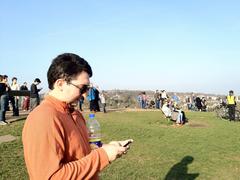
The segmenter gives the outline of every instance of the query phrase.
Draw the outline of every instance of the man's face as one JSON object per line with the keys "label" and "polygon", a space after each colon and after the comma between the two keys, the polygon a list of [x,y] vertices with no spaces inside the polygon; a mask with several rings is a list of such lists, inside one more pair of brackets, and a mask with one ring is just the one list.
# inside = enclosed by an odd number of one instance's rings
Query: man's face
{"label": "man's face", "polygon": [[[88,86],[89,84],[89,77],[88,73],[87,73],[83,71],[78,75],[77,75],[75,79],[70,81],[70,83],[65,82],[62,88],[62,92],[65,100],[67,103],[72,103],[76,101],[80,98],[81,94],[80,91],[85,89],[86,85]],[[84,93],[83,91],[82,94]]]}
{"label": "man's face", "polygon": [[8,78],[4,78],[3,80],[6,84],[8,82]]}
{"label": "man's face", "polygon": [[14,83],[12,84],[14,84],[18,83],[17,82],[16,78],[15,80],[14,78],[12,82]]}

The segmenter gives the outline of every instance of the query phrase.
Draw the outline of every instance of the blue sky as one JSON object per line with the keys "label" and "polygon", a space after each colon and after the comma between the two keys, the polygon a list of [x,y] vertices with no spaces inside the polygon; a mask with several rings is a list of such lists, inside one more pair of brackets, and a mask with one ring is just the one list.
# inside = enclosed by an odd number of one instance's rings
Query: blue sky
{"label": "blue sky", "polygon": [[47,91],[47,82],[46,73],[52,59],[59,54],[66,52],[76,53],[87,60],[92,67],[94,73],[92,81],[104,89],[142,89],[147,90],[164,89],[168,91],[217,93],[226,94],[230,88],[240,95],[240,73],[239,69],[240,63],[239,59],[240,55],[240,1],[203,0],[199,1],[192,0],[150,1],[137,0],[125,1],[90,0],[82,1],[78,0],[72,1],[30,1],[4,0],[0,3],[0,74],[8,74],[10,78],[14,76],[18,77],[20,83],[26,81],[30,84],[36,76],[44,82],[40,85]]}

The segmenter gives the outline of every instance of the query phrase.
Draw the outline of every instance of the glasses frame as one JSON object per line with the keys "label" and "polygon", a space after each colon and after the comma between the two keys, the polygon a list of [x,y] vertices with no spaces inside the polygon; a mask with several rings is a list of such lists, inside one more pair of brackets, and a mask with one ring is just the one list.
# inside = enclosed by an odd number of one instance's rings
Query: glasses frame
{"label": "glasses frame", "polygon": [[83,86],[82,87],[78,87],[80,86],[74,84],[70,82],[68,84],[72,85],[77,88],[79,89],[80,93],[80,94],[84,94],[85,93],[90,89],[90,85],[84,84],[79,84]]}

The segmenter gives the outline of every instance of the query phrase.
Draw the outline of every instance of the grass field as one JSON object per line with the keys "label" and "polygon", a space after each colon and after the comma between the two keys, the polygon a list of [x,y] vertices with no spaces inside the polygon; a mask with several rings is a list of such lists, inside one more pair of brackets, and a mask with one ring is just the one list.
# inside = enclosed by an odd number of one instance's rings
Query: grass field
{"label": "grass field", "polygon": [[[189,112],[186,116],[191,120],[189,124],[182,127],[173,127],[170,122],[163,118],[160,112],[114,112],[105,114],[99,113],[96,116],[101,123],[103,135],[103,142],[107,142],[111,140],[119,140],[129,138],[135,139],[133,144],[132,144],[128,154],[114,162],[101,173],[101,179],[107,179],[111,180],[116,179],[177,179],[183,180],[188,179],[203,179],[224,180],[239,179],[240,175],[240,123],[236,122],[230,122],[217,119],[213,113]],[[27,179],[27,175],[23,158],[23,154],[21,140],[21,132],[24,122],[24,120],[10,124],[9,126],[0,127],[0,135],[10,134],[19,137],[14,141],[0,144],[0,179]]]}

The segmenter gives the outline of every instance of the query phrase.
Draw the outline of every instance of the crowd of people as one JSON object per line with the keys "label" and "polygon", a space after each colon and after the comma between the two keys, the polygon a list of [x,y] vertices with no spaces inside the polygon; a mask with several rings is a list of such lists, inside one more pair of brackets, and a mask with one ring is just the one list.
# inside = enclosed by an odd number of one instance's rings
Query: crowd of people
{"label": "crowd of people", "polygon": [[182,125],[186,123],[187,121],[187,119],[183,110],[180,105],[180,99],[175,92],[171,97],[167,94],[166,90],[160,90],[162,91],[157,90],[156,91],[154,94],[154,100],[149,100],[149,98],[146,94],[146,92],[142,92],[138,94],[137,99],[138,103],[140,108],[144,109],[149,108],[153,108],[160,109],[163,113],[166,118],[170,118],[171,120],[175,121],[177,125]]}
{"label": "crowd of people", "polygon": [[[39,93],[41,89],[36,87],[42,82],[37,77],[28,89],[27,82],[24,82],[21,86],[19,85],[16,77],[13,77],[11,84],[8,81],[8,75],[0,75],[0,100],[1,104],[0,109],[0,124],[3,125],[7,124],[5,115],[7,110],[11,109],[13,113],[13,116],[19,116],[19,107],[24,111],[31,111],[40,104],[40,98]],[[173,117],[176,111],[179,111],[180,106],[183,107],[184,103],[189,111],[207,111],[207,100],[203,95],[202,97],[196,96],[192,93],[190,96],[186,96],[183,100],[175,93],[170,97],[166,91],[167,90],[156,90],[152,99],[144,92],[139,93],[137,97],[137,101],[140,108],[144,109],[151,108],[161,109],[162,111],[164,108],[166,113],[168,111],[166,107],[170,107]],[[80,111],[83,111],[83,105],[86,100],[90,101],[89,102],[89,110],[95,112],[101,112],[100,107],[102,107],[102,111],[106,114],[106,92],[100,90],[98,86],[94,86],[91,84],[87,87],[88,91],[87,96],[81,96],[78,103]],[[224,102],[228,103],[229,113],[230,120],[234,120],[235,108],[236,106],[231,103],[233,103],[231,99],[229,99],[230,91]],[[9,92],[18,90],[23,91],[27,91],[31,92],[29,96],[12,96]],[[181,119],[184,119],[185,115],[179,115],[179,117],[184,117]],[[233,91],[231,91],[231,96],[233,96]],[[236,104],[236,100],[234,98],[234,104]],[[180,108],[182,112],[184,108]],[[181,125],[182,124],[184,120],[181,121]]]}
{"label": "crowd of people", "polygon": [[207,102],[205,97],[194,96],[194,94],[190,95],[192,96],[186,96],[185,101],[187,104],[188,110],[195,111],[193,110],[202,111],[206,112],[207,110]]}
{"label": "crowd of people", "polygon": [[[183,109],[191,111],[196,111],[205,112],[209,110],[207,100],[204,96],[196,96],[192,93],[189,97],[189,95],[181,98],[175,93],[171,96],[170,97],[166,91],[167,90],[156,90],[152,98],[145,93],[147,92],[142,92],[138,94],[137,98],[138,106],[143,109],[152,108],[161,109],[165,116],[175,120],[177,124],[183,124],[185,123],[187,119],[183,110]],[[236,117],[236,103],[237,105],[236,96],[235,97],[234,94],[233,90],[230,90],[228,95],[224,98],[217,98],[219,99],[219,103],[223,104],[227,107],[227,111],[228,115],[230,121],[234,121],[236,120],[235,115]]]}
{"label": "crowd of people", "polygon": [[[169,99],[169,97],[166,91],[167,90],[160,90],[162,91],[156,90],[156,92],[154,94],[154,99],[150,99],[146,92],[140,92],[137,97],[137,100],[139,108],[145,109],[149,108],[153,108],[160,109],[163,105],[164,101],[167,99]],[[175,102],[179,102],[179,97],[175,94],[172,98]]]}
{"label": "crowd of people", "polygon": [[[92,70],[87,61],[75,54],[66,53],[56,57],[52,62],[47,73],[50,92],[45,97],[41,104],[39,93],[42,90],[37,87],[42,81],[37,77],[32,84],[29,92],[29,97],[23,97],[21,101],[18,96],[11,95],[11,91],[29,91],[26,82],[21,86],[18,85],[16,77],[13,77],[11,85],[9,85],[7,75],[0,75],[0,121],[1,125],[7,124],[5,114],[10,102],[13,112],[13,116],[19,116],[19,103],[24,110],[30,110],[31,112],[27,118],[23,128],[22,137],[25,161],[30,179],[99,179],[98,175],[100,171],[118,158],[127,153],[130,143],[134,141],[131,138],[124,141],[112,141],[95,149],[91,149],[89,142],[89,136],[85,120],[80,111],[75,110],[71,105],[79,101],[79,109],[81,110],[86,97],[90,103],[90,111],[96,112],[100,112],[99,101],[102,103],[104,113],[106,105],[105,92],[90,84],[89,78],[92,76]],[[177,125],[182,125],[186,123],[187,119],[185,113],[181,107],[180,100],[176,93],[170,97],[165,90],[160,91],[156,90],[154,97],[154,101],[149,103],[162,111],[166,118],[170,118],[175,121]],[[199,111],[205,111],[206,107],[206,102],[205,98],[193,97],[192,100],[187,99],[188,109],[192,111],[192,105],[196,106]],[[227,99],[230,120],[235,120],[235,115],[236,99],[233,91],[229,91]],[[138,103],[141,108],[147,108],[149,105],[146,92],[143,92],[138,95]]]}
{"label": "crowd of people", "polygon": [[[6,111],[12,110],[13,114],[13,116],[19,116],[19,109],[23,110],[24,111],[31,111],[35,108],[40,104],[40,97],[39,93],[42,89],[43,88],[38,88],[38,86],[41,82],[40,78],[35,78],[29,89],[27,82],[25,82],[21,85],[18,84],[18,80],[15,76],[12,79],[11,85],[8,81],[8,76],[6,75],[0,75],[0,125],[5,125],[7,124],[6,119]],[[106,113],[106,95],[105,91],[100,91],[98,87],[94,87],[92,83],[88,88],[89,88],[89,90],[86,97],[82,96],[79,99],[79,107],[80,111],[83,111],[83,104],[85,99],[89,100],[90,108],[89,106],[90,111],[97,112],[101,111],[100,110],[100,105],[101,103],[103,113]],[[29,94],[25,96],[13,96],[12,93],[14,91],[25,91],[29,92]]]}
{"label": "crowd of people", "polygon": [[[25,82],[20,86],[17,81],[18,79],[14,76],[12,79],[11,85],[8,81],[8,76],[6,75],[0,75],[0,125],[5,125],[7,124],[6,119],[6,111],[12,110],[13,113],[12,116],[19,116],[19,111],[20,107],[23,111],[27,111],[32,110],[38,105],[39,105],[40,101],[39,93],[38,92],[42,89],[37,89],[37,85],[41,82],[39,78],[36,78],[32,84],[30,90],[28,89],[27,82]],[[17,91],[26,91],[30,93],[25,96],[19,96],[17,95],[15,96],[11,93]]]}

